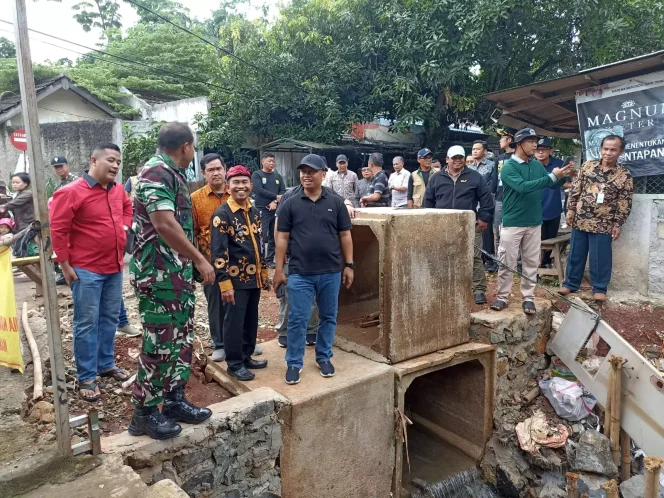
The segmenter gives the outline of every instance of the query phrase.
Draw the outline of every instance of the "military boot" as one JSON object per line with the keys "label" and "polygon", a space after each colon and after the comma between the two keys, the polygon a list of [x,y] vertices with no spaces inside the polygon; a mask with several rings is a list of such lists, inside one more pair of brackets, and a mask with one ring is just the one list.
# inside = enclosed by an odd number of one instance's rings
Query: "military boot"
{"label": "military boot", "polygon": [[210,418],[212,413],[210,409],[203,407],[197,407],[186,399],[184,393],[184,387],[178,387],[176,390],[165,393],[162,411],[163,415],[168,418],[175,421],[191,424],[198,424]]}
{"label": "military boot", "polygon": [[146,434],[150,437],[158,440],[171,438],[177,436],[182,431],[181,426],[173,421],[166,418],[161,414],[156,406],[150,407],[142,407],[136,406],[134,412],[133,417],[127,431],[134,436],[138,436]]}

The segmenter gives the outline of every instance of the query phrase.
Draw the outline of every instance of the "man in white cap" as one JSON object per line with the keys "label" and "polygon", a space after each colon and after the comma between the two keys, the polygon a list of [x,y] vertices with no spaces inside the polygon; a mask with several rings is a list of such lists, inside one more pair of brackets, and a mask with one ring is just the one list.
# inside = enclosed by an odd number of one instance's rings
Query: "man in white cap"
{"label": "man in white cap", "polygon": [[449,148],[447,155],[447,166],[438,173],[430,177],[425,193],[423,207],[428,208],[471,210],[476,213],[476,226],[474,243],[475,247],[473,263],[473,274],[472,283],[474,299],[476,304],[486,304],[486,278],[481,253],[478,248],[482,246],[482,232],[486,230],[491,222],[493,211],[493,199],[489,186],[478,172],[467,167],[465,163],[466,154],[463,147],[457,145]]}

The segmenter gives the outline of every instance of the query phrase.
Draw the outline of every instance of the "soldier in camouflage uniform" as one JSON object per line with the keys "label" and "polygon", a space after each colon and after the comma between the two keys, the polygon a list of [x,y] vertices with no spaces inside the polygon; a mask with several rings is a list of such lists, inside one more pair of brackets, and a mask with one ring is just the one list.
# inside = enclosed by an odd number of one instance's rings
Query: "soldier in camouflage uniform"
{"label": "soldier in camouflage uniform", "polygon": [[[211,284],[215,277],[213,268],[207,260],[195,247],[191,200],[184,171],[194,157],[194,137],[188,125],[180,123],[166,123],[160,130],[158,139],[159,155],[149,160],[139,175],[134,201],[136,242],[130,266],[131,280],[138,298],[139,312],[144,331],[137,378],[133,388],[134,415],[128,430],[133,435],[147,434],[156,440],[177,436],[182,428],[175,422],[200,423],[212,416],[209,409],[196,407],[184,398],[184,387],[189,378],[194,334],[193,322],[195,298],[194,293],[193,268],[194,263],[206,284]],[[164,400],[161,414],[156,406]]]}
{"label": "soldier in camouflage uniform", "polygon": [[[56,191],[78,179],[79,177],[69,172],[69,165],[67,159],[62,156],[56,156],[51,159],[50,163],[53,168],[56,175],[61,181],[56,186],[54,191]],[[62,270],[59,264],[55,263],[54,267],[56,275],[56,285],[66,285],[66,281],[62,272]]]}
{"label": "soldier in camouflage uniform", "polygon": [[56,156],[51,159],[51,165],[54,169],[55,174],[60,180],[55,189],[56,191],[65,186],[71,183],[79,177],[69,172],[70,167],[66,158],[62,156]]}

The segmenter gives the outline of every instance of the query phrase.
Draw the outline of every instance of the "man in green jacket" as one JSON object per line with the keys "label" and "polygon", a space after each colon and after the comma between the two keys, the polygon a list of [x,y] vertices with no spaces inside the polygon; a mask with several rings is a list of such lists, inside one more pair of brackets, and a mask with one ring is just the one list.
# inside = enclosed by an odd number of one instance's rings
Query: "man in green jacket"
{"label": "man in green jacket", "polygon": [[[498,253],[499,260],[510,268],[516,268],[519,251],[521,251],[523,274],[521,281],[522,304],[524,312],[529,315],[537,313],[533,302],[535,285],[541,254],[542,195],[541,191],[545,188],[557,188],[564,183],[564,179],[574,167],[573,162],[562,168],[555,168],[549,174],[543,165],[532,157],[536,151],[538,137],[534,129],[528,128],[516,132],[514,139],[516,150],[513,156],[503,164],[500,174],[503,186],[503,206],[501,238]],[[507,308],[513,281],[511,272],[501,266],[498,275],[498,288],[497,299],[490,308],[499,311]]]}

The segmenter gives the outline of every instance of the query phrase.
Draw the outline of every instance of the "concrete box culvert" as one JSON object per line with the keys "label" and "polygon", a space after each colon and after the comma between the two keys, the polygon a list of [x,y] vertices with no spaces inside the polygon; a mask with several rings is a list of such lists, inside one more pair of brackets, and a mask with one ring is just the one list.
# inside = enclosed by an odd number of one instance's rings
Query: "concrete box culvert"
{"label": "concrete box culvert", "polygon": [[403,438],[397,437],[395,452],[395,469],[393,483],[393,497],[409,496],[413,489],[411,482],[415,477],[432,485],[469,468],[476,467],[483,455],[484,448],[492,433],[495,380],[495,347],[474,343],[459,346],[400,363],[392,367],[395,375],[395,400],[397,425],[402,414],[412,421],[413,425],[406,425],[408,446],[406,450]]}
{"label": "concrete box culvert", "polygon": [[355,279],[350,289],[342,288],[340,293],[336,344],[341,348],[380,362],[395,363],[468,342],[474,229],[474,214],[468,211],[423,209],[413,210],[398,210],[387,208],[359,209],[351,231],[354,245]]}

